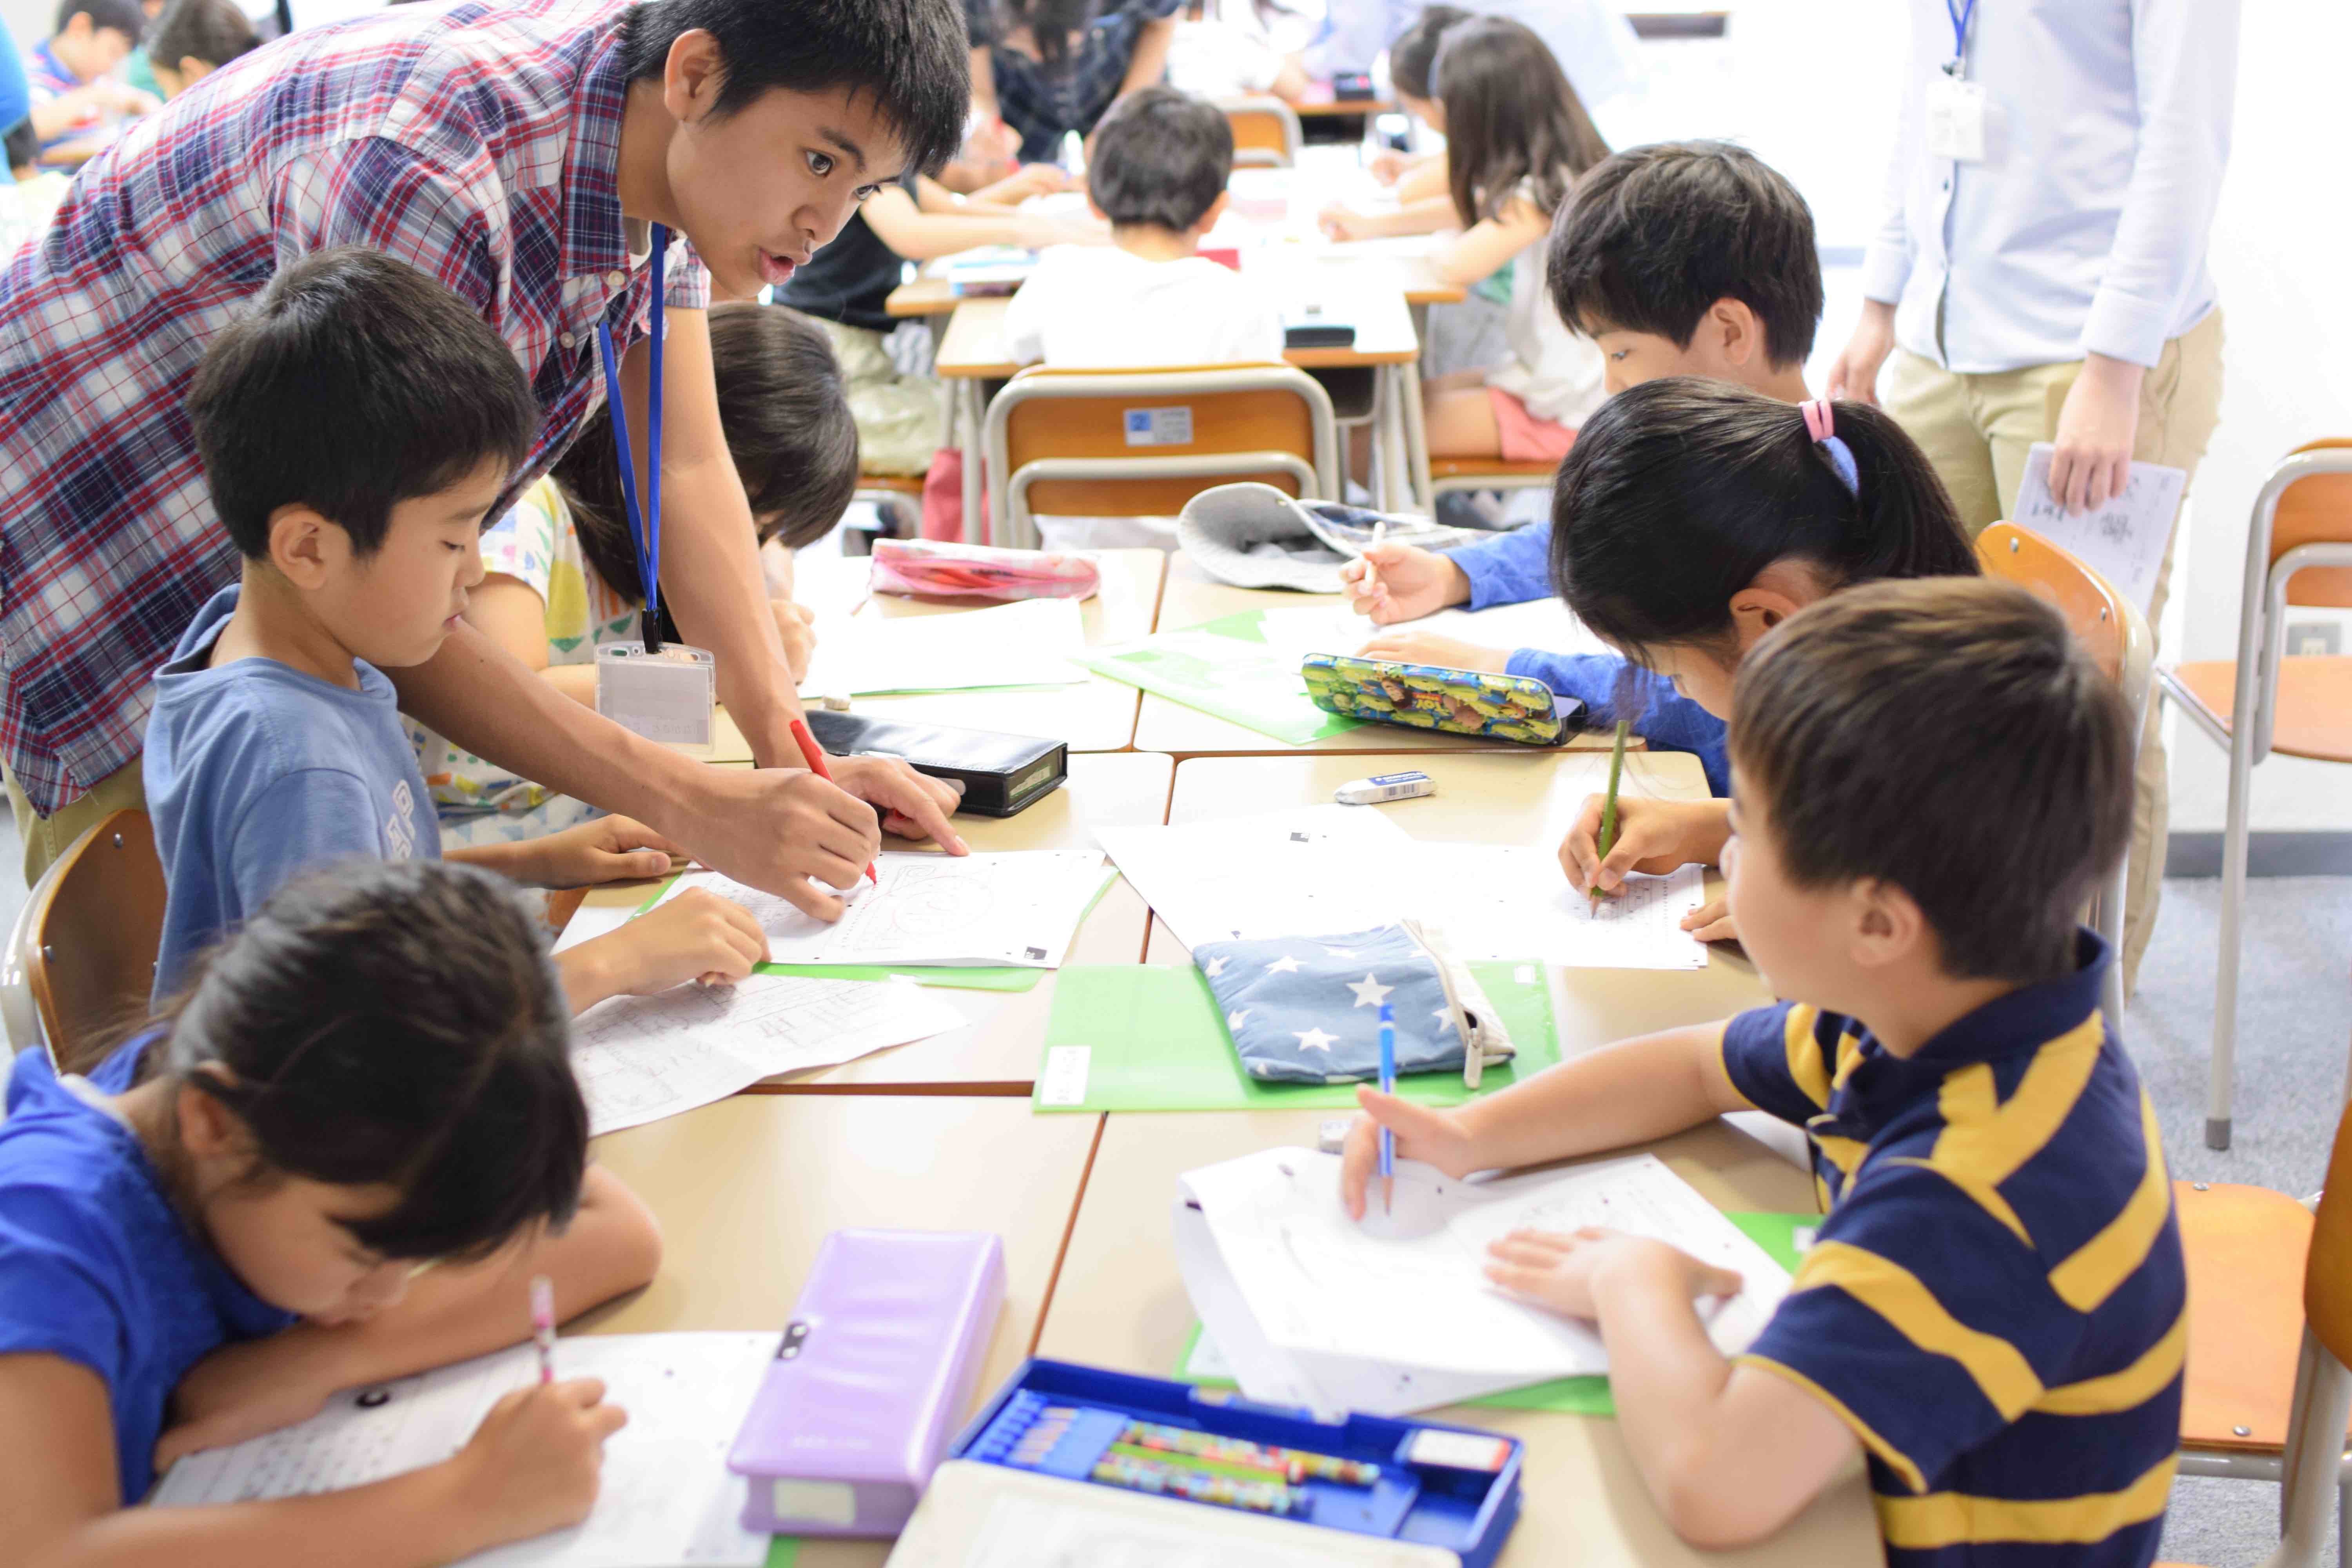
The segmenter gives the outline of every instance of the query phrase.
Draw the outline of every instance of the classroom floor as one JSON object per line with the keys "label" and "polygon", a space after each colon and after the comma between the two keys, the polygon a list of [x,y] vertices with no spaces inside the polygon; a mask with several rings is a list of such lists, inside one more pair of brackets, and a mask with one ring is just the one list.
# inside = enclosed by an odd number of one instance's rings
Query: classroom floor
{"label": "classroom floor", "polygon": [[[2133,1053],[2162,1118],[2167,1148],[2175,1177],[2259,1184],[2298,1194],[2313,1191],[2322,1179],[2352,1037],[2352,984],[2347,984],[2347,954],[2352,954],[2352,878],[2261,879],[2250,883],[2234,1147],[2224,1153],[2205,1149],[2201,1134],[2219,913],[2218,880],[2167,880],[2162,912],[2129,1018]],[[2223,1568],[2245,1568],[2263,1560],[2275,1541],[2277,1493],[2273,1486],[2208,1479],[2179,1481],[2162,1547],[2163,1558]],[[0,817],[0,930],[11,929],[26,894],[16,874],[22,854],[12,825]]]}

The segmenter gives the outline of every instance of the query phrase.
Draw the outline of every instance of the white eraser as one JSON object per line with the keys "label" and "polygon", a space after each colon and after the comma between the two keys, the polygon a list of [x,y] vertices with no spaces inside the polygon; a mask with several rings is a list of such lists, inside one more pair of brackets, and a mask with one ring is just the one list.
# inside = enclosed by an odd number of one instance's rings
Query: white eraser
{"label": "white eraser", "polygon": [[1334,798],[1339,804],[1356,805],[1379,804],[1396,800],[1431,795],[1436,792],[1433,781],[1424,772],[1406,771],[1352,781],[1339,787]]}

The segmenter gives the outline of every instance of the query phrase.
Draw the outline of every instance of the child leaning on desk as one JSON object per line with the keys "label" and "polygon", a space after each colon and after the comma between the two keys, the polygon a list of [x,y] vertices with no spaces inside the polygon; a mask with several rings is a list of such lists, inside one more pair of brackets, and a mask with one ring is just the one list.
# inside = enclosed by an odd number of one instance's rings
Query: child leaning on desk
{"label": "child leaning on desk", "polygon": [[1663,1242],[1605,1230],[1508,1236],[1491,1248],[1487,1277],[1528,1301],[1599,1326],[1626,1445],[1665,1518],[1691,1543],[1725,1548],[1764,1539],[1801,1510],[1861,1449],[1893,1568],[1953,1562],[2144,1565],[2154,1556],[2175,1463],[2184,1347],[2185,1274],[2154,1112],[2098,1000],[2110,951],[2076,916],[2123,853],[2131,821],[2135,741],[2121,699],[2049,605],[2011,585],[1956,580],[1873,584],[1797,615],[1739,668],[1733,708],[1737,834],[1724,860],[1745,944],[1784,1003],[1603,1048],[1461,1110],[1432,1110],[1367,1089],[1344,1159],[1344,1202],[1360,1216],[1381,1124],[1397,1132],[1399,1152],[1457,1176],[1640,1143],[1750,1107],[1808,1128],[1825,1216],[1784,1300],[1746,1352],[1727,1360],[1706,1339],[1694,1300],[1738,1284]]}
{"label": "child leaning on desk", "polygon": [[[194,375],[187,406],[217,515],[244,559],[240,579],[204,605],[158,677],[144,758],[147,797],[168,890],[154,994],[159,1002],[177,991],[193,955],[236,926],[284,882],[310,867],[356,855],[393,860],[441,855],[430,802],[383,669],[426,663],[455,627],[481,576],[480,527],[527,448],[537,409],[514,356],[467,305],[430,278],[381,253],[347,248],[318,252],[278,272],[249,315],[215,337]],[[766,955],[765,937],[748,911],[710,895],[669,918],[669,904],[556,959],[575,1010],[621,993],[652,994],[699,977],[740,978]],[[534,841],[458,849],[449,855],[540,886],[572,886],[662,874],[676,847],[631,819],[611,816]],[[840,824],[843,858],[879,847]]]}
{"label": "child leaning on desk", "polygon": [[135,1507],[174,1459],[304,1421],[339,1390],[390,1380],[517,1343],[530,1336],[529,1280],[549,1276],[566,1318],[652,1279],[661,1247],[655,1222],[620,1182],[586,1167],[587,1115],[568,1059],[566,1005],[533,918],[488,874],[426,862],[355,861],[290,882],[194,969],[187,988],[81,1077],[59,1077],[43,1048],[17,1056],[0,1126],[0,1431],[7,1435],[0,1499],[13,1563],[426,1565],[579,1521],[595,1500],[603,1441],[626,1420],[593,1379],[530,1386],[499,1401],[466,1447],[448,1461],[373,1485],[299,1498],[194,1509]]}

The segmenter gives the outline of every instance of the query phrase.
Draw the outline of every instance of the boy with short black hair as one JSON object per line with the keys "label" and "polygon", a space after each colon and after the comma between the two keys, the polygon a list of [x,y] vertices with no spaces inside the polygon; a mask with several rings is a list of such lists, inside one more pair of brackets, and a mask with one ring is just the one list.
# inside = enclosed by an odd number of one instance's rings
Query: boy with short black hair
{"label": "boy with short black hair", "polygon": [[[348,248],[320,251],[278,271],[248,317],[216,336],[195,376],[187,407],[216,510],[243,559],[241,580],[205,603],[161,671],[146,741],[146,791],[169,890],[154,994],[175,993],[194,953],[225,935],[295,874],[341,857],[434,858],[441,853],[428,797],[383,670],[428,661],[458,623],[468,588],[481,580],[480,526],[531,443],[538,412],[514,356],[462,301],[424,274],[377,252]],[[575,1011],[619,992],[651,992],[701,976],[740,977],[766,954],[764,940],[748,912],[712,899],[685,918],[583,942],[557,960]],[[673,847],[626,817],[606,817],[536,841],[466,849],[450,855],[543,886],[568,886],[667,872]]]}
{"label": "boy with short black hair", "polygon": [[1013,359],[1060,368],[1129,368],[1279,361],[1284,349],[1284,331],[1275,305],[1233,270],[1197,255],[1199,242],[1225,209],[1234,150],[1230,122],[1216,106],[1169,88],[1150,86],[1121,98],[1097,124],[1087,170],[1089,205],[1113,229],[1110,247],[1061,246],[1046,252],[1007,310],[1005,328]]}
{"label": "boy with short black hair", "polygon": [[2052,608],[2021,589],[1979,578],[1880,582],[1843,591],[1791,617],[1740,667],[1732,724],[1736,841],[1725,863],[1743,942],[1785,1003],[1604,1048],[1459,1110],[1430,1110],[1370,1090],[1346,1148],[1344,1201],[1360,1215],[1381,1123],[1399,1133],[1398,1152],[1452,1173],[1530,1164],[1650,1140],[1750,1107],[1808,1128],[1826,1215],[1785,1299],[1746,1353],[1728,1360],[1711,1345],[1693,1302],[1738,1284],[1662,1241],[1606,1230],[1510,1236],[1493,1247],[1486,1276],[1528,1301],[1598,1324],[1629,1450],[1670,1525],[1693,1544],[1722,1548],[1762,1540],[1795,1516],[1862,1451],[1893,1567],[2051,1561],[2145,1568],[2157,1548],[2178,1447],[2186,1279],[2156,1118],[2099,1000],[2110,951],[2075,915],[2121,857],[2131,822],[2134,739],[2120,697]]}
{"label": "boy with short black hair", "polygon": [[28,115],[46,163],[78,164],[103,146],[124,118],[154,110],[156,100],[117,79],[116,74],[145,34],[149,17],[137,0],[60,0],[53,35],[27,50],[26,63],[31,102]]}

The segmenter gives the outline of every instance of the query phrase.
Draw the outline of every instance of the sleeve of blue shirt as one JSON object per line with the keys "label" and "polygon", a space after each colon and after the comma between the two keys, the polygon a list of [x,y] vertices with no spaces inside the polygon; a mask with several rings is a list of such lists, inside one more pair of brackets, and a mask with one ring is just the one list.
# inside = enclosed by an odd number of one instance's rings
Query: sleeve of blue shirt
{"label": "sleeve of blue shirt", "polygon": [[[28,115],[30,104],[29,88],[21,58],[4,24],[0,24],[0,134],[10,131]],[[0,165],[0,183],[5,183],[7,174],[5,165]]]}
{"label": "sleeve of blue shirt", "polygon": [[1756,1108],[1781,1121],[1801,1125],[1823,1110],[1829,1084],[1827,1048],[1819,1038],[1821,1015],[1813,1007],[1782,1003],[1744,1011],[1727,1021],[1721,1047],[1722,1068],[1732,1087]]}
{"label": "sleeve of blue shirt", "polygon": [[1467,608],[1473,611],[1549,597],[1553,592],[1549,563],[1551,526],[1547,520],[1441,552],[1463,571],[1472,588]]}
{"label": "sleeve of blue shirt", "polygon": [[251,917],[285,882],[316,867],[349,858],[385,858],[386,847],[374,795],[358,774],[333,769],[308,769],[283,776],[253,798],[231,835],[226,868],[234,883],[240,920]]}
{"label": "sleeve of blue shirt", "polygon": [[111,1229],[70,1194],[50,1186],[21,1184],[0,1189],[0,1354],[49,1354],[89,1367],[112,1391],[124,1376],[126,1308],[89,1265],[92,1240]]}
{"label": "sleeve of blue shirt", "polygon": [[1655,750],[1689,752],[1700,759],[1711,793],[1721,798],[1730,795],[1726,727],[1720,720],[1675,689],[1671,683],[1608,654],[1561,655],[1533,648],[1519,648],[1511,654],[1506,667],[1507,674],[1537,678],[1559,695],[1580,699],[1588,704],[1590,727],[1607,730],[1622,717],[1631,720],[1633,731]]}

